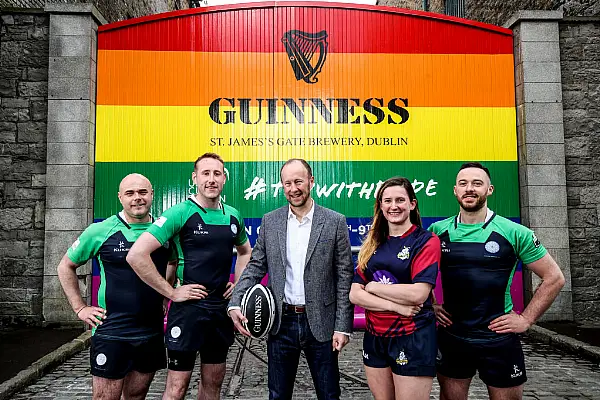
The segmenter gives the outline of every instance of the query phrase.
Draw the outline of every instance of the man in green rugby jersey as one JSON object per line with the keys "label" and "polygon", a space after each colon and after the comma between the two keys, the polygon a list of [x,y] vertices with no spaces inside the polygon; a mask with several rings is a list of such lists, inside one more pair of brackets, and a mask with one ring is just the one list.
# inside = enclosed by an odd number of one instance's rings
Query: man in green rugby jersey
{"label": "man in green rugby jersey", "polygon": [[236,283],[250,258],[251,248],[246,234],[243,220],[238,210],[221,202],[221,193],[226,180],[223,160],[217,154],[207,153],[197,158],[191,178],[197,186],[197,194],[165,211],[131,249],[127,259],[141,279],[165,297],[175,299],[174,290],[157,271],[149,254],[172,238],[178,251],[179,262],[176,275],[182,283],[189,284],[189,290],[184,293],[188,301],[172,304],[168,313],[165,341],[168,354],[168,373],[166,389],[162,399],[183,399],[187,391],[197,355],[200,352],[201,368],[201,378],[198,393],[198,399],[218,399],[225,373],[227,353],[234,340],[234,328],[226,310],[234,285],[229,281],[234,246],[238,252],[235,268]]}
{"label": "man in green rugby jersey", "polygon": [[[460,206],[458,215],[433,223],[429,229],[438,235],[441,243],[442,257],[440,266],[444,305],[434,305],[439,324],[438,335],[438,379],[441,387],[440,396],[441,400],[460,400],[467,399],[470,382],[476,371],[487,386],[491,400],[521,400],[526,376],[524,357],[518,334],[527,330],[550,306],[564,285],[565,279],[559,267],[531,230],[496,214],[487,207],[487,199],[494,191],[489,170],[479,163],[464,163],[458,172],[454,193]],[[524,311],[520,314],[514,313],[510,290],[511,282],[519,261],[541,278],[541,283]]]}
{"label": "man in green rugby jersey", "polygon": [[[156,370],[164,368],[166,364],[163,339],[163,297],[145,284],[135,273],[126,261],[127,254],[134,242],[152,223],[150,212],[153,196],[152,186],[147,178],[139,174],[130,174],[120,182],[118,197],[123,210],[101,222],[90,225],[70,247],[58,266],[58,274],[61,284],[74,311],[80,319],[93,328],[90,353],[91,372],[93,376],[93,399],[144,399]],[[76,269],[94,257],[98,258],[101,280],[98,295],[98,307],[86,305],[80,294]],[[175,269],[176,258],[173,247],[166,243],[152,252],[152,257],[161,275],[165,276],[169,261],[174,261],[170,268]]]}

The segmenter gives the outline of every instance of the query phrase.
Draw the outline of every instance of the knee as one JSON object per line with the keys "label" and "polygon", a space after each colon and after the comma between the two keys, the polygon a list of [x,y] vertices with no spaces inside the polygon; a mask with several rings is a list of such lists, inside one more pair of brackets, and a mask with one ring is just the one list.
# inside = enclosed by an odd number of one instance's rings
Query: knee
{"label": "knee", "polygon": [[178,400],[179,399],[184,399],[187,391],[187,385],[184,385],[183,382],[174,382],[167,386],[165,390],[165,398],[168,399]]}
{"label": "knee", "polygon": [[202,374],[201,379],[201,384],[203,388],[215,391],[221,390],[220,389],[224,380],[225,372],[220,371],[215,373],[209,374]]}

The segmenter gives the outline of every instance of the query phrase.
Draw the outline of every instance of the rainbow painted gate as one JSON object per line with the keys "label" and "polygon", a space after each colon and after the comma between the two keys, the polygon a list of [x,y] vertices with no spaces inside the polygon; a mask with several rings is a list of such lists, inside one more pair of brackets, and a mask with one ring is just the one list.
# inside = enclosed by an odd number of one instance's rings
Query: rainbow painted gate
{"label": "rainbow painted gate", "polygon": [[[190,178],[195,158],[206,151],[218,152],[226,161],[228,179],[223,200],[242,211],[250,239],[254,244],[262,215],[286,203],[277,174],[282,162],[292,157],[303,157],[312,164],[316,181],[313,196],[319,204],[346,214],[352,243],[356,247],[369,226],[377,184],[391,176],[404,175],[414,183],[425,225],[458,212],[452,189],[457,169],[463,161],[481,161],[489,167],[496,189],[489,206],[502,215],[518,221],[519,212],[513,48],[512,32],[502,28],[435,14],[391,8],[327,3],[285,3],[253,4],[193,9],[121,22],[100,27],[98,37],[97,122],[94,219],[101,220],[119,211],[116,193],[119,181],[131,171],[145,174],[155,186],[154,215],[195,193]],[[513,279],[513,298],[517,311],[523,307],[521,270]]]}

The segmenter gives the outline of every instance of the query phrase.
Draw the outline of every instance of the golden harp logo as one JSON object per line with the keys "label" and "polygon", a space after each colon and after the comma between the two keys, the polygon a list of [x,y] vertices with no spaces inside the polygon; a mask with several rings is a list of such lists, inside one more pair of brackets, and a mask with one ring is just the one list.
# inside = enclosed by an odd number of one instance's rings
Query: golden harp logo
{"label": "golden harp logo", "polygon": [[297,80],[303,80],[307,83],[312,84],[318,82],[317,76],[320,72],[326,59],[328,44],[327,40],[328,36],[327,32],[324,30],[317,33],[308,33],[297,30],[290,30],[284,34],[281,40],[285,47],[289,59]]}

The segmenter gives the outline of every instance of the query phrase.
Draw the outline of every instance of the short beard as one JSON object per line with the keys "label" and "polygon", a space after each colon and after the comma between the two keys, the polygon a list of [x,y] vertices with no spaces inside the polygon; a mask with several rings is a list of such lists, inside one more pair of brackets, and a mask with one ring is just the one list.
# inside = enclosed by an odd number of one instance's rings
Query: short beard
{"label": "short beard", "polygon": [[460,200],[461,199],[457,199],[461,208],[466,211],[469,212],[476,212],[482,209],[486,204],[487,196],[485,197],[481,197],[481,196],[477,198],[477,202],[474,205],[466,207],[465,206]]}

